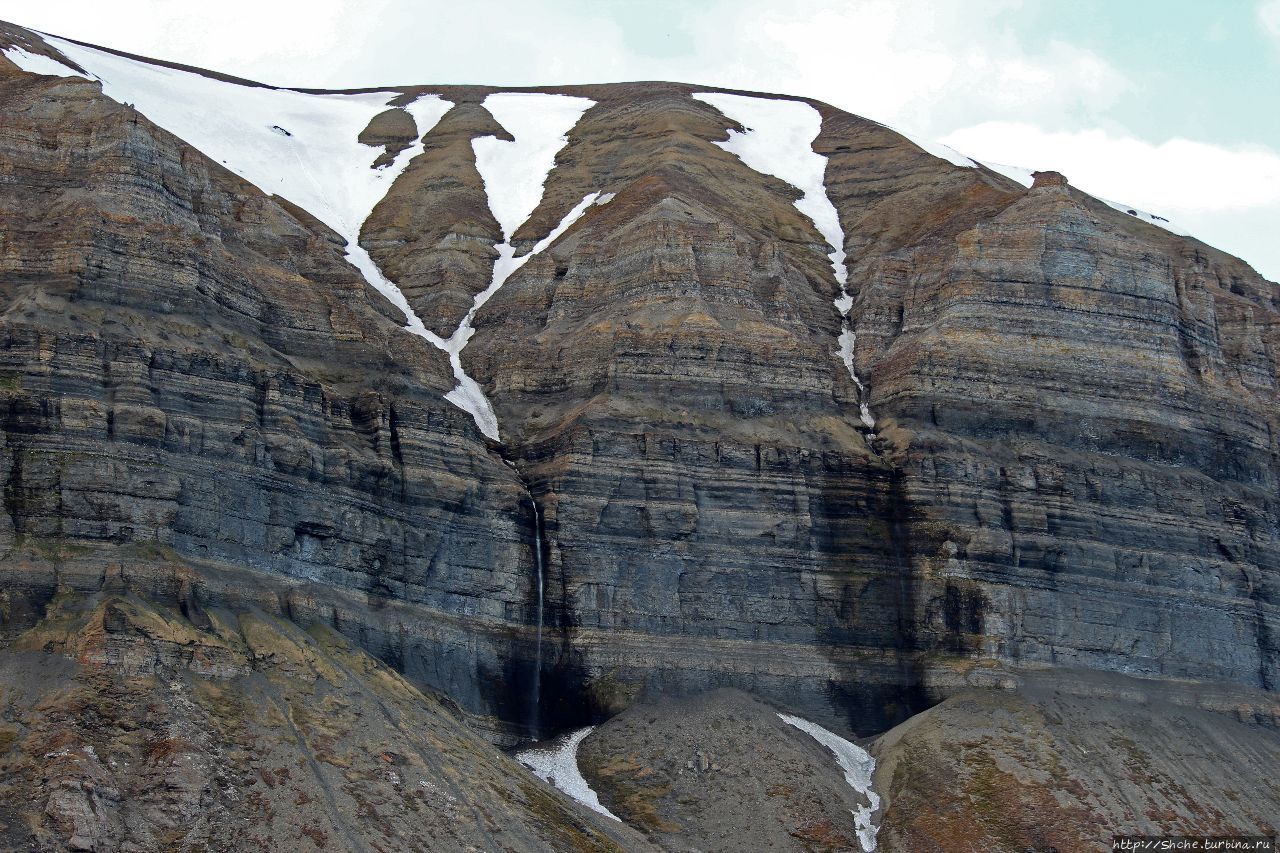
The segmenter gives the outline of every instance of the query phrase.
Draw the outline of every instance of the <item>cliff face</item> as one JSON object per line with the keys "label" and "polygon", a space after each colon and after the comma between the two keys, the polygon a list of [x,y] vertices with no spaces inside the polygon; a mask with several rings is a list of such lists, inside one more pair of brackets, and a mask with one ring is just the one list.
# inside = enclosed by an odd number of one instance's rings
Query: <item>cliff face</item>
{"label": "cliff face", "polygon": [[933,540],[916,569],[929,591],[917,619],[934,646],[1007,658],[1144,674],[1220,679],[1271,689],[1277,684],[1276,595],[1275,288],[1233,258],[1142,225],[1072,191],[1051,186],[1035,189],[942,247],[926,244],[867,261],[858,317],[860,360],[871,368],[879,406],[913,435],[901,461],[910,502],[928,516]]}
{"label": "cliff face", "polygon": [[[0,519],[5,631],[13,636],[38,624],[58,589],[93,593],[117,576],[128,592],[177,608],[250,608],[332,628],[423,687],[445,691],[469,713],[511,731],[549,728],[613,713],[644,697],[735,685],[861,735],[881,731],[963,686],[975,659],[1203,679],[1273,690],[1280,675],[1276,479],[1277,290],[1237,259],[1132,218],[1053,180],[1030,189],[987,169],[937,158],[884,126],[815,104],[824,189],[844,234],[836,247],[795,204],[803,190],[753,168],[722,143],[753,132],[679,84],[633,84],[546,90],[593,101],[567,135],[528,217],[505,234],[476,138],[525,143],[524,129],[501,124],[479,86],[392,90],[361,133],[370,168],[413,154],[355,235],[426,332],[411,335],[385,287],[344,259],[344,237],[285,194],[272,196],[132,107],[105,96],[98,80],[31,73],[0,59],[0,243],[4,514]],[[463,324],[507,244],[518,256],[539,247],[474,314],[459,364],[485,393],[501,431],[495,443],[443,396],[458,381],[440,342]],[[0,42],[74,70],[75,62],[32,33],[4,27]],[[851,370],[841,361],[841,294],[829,253],[847,252]],[[433,126],[416,125],[407,111],[425,91],[450,103]]]}
{"label": "cliff face", "polygon": [[[170,602],[251,601],[302,620],[322,619],[423,684],[452,685],[469,709],[518,717],[501,674],[527,639],[519,635],[530,619],[531,511],[523,487],[474,429],[472,419],[440,398],[453,384],[444,355],[398,328],[393,309],[343,260],[340,242],[313,218],[236,177],[131,109],[104,97],[89,80],[32,76],[0,62],[0,101],[6,119],[0,141],[3,319],[0,323],[4,425],[2,542],[6,630],[29,628],[59,587],[98,589],[106,572],[120,571],[134,590]],[[200,568],[182,577],[177,567],[194,562]]]}
{"label": "cliff face", "polygon": [[856,390],[831,353],[841,326],[829,303],[836,293],[811,226],[788,204],[796,194],[713,147],[727,122],[669,93],[630,96],[628,110],[679,130],[631,149],[651,162],[681,162],[633,180],[626,163],[583,162],[620,131],[594,125],[614,116],[599,106],[577,126],[565,157],[619,195],[496,295],[482,316],[473,359],[546,512],[569,661],[606,682],[678,688],[733,672],[731,682],[796,703],[815,684],[848,713],[848,726],[872,732],[920,701],[907,687],[949,685],[948,657],[976,657],[1236,682],[1269,689],[1276,684],[1275,289],[1234,258],[1139,222],[1063,185],[1023,188],[979,169],[955,167],[862,120],[829,113],[815,149],[830,152],[826,186],[847,233],[856,366],[878,423],[874,439],[856,420]]}

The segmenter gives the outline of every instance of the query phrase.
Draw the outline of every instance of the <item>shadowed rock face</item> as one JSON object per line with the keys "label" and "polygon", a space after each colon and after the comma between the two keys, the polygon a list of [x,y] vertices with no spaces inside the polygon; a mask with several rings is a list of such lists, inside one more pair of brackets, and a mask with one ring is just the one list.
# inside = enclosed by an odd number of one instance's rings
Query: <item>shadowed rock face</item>
{"label": "shadowed rock face", "polygon": [[[858,422],[857,389],[835,352],[841,323],[827,245],[793,203],[800,193],[714,145],[735,125],[680,84],[626,84],[553,90],[595,99],[558,155],[541,203],[513,240],[525,252],[589,192],[616,193],[515,274],[479,313],[462,363],[490,396],[503,443],[486,442],[469,417],[440,398],[455,382],[443,354],[399,328],[404,319],[343,260],[343,241],[305,212],[246,183],[85,80],[31,76],[0,59],[0,277],[0,402],[4,416],[3,624],[10,634],[34,625],[60,585],[95,591],[113,572],[164,604],[245,602],[304,624],[322,620],[420,685],[444,689],[470,713],[516,727],[538,717],[549,727],[605,716],[641,698],[731,684],[780,701],[804,716],[863,734],[881,731],[956,689],[960,662],[981,658],[1226,681],[1273,690],[1280,676],[1276,493],[1277,291],[1239,260],[1129,218],[1053,179],[1029,191],[991,172],[938,160],[881,125],[825,107],[815,150],[829,157],[825,182],[846,234],[856,365],[878,422],[873,434]],[[360,240],[430,329],[449,333],[490,278],[497,233],[470,140],[506,133],[480,105],[490,88],[430,87],[455,104],[365,224]],[[377,116],[362,136],[391,155],[411,143],[400,110]],[[543,651],[538,653],[533,499],[541,510],[546,558]],[[541,714],[529,714],[534,660],[542,660]],[[0,40],[42,50],[35,36],[7,27]]]}

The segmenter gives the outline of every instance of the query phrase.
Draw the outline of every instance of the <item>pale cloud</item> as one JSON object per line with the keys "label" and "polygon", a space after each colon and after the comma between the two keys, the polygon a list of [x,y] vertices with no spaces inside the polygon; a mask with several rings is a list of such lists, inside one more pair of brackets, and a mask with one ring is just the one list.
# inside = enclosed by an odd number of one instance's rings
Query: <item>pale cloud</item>
{"label": "pale cloud", "polygon": [[710,43],[740,45],[736,61],[712,63],[739,87],[812,96],[853,112],[929,135],[973,122],[976,115],[985,119],[1022,118],[1062,122],[1100,114],[1130,85],[1123,75],[1103,58],[1082,48],[1056,41],[1027,46],[1000,23],[1000,14],[1015,3],[976,4],[938,0],[929,3],[873,1],[835,4],[812,1],[779,12],[777,4],[750,3],[727,20],[707,12],[704,28]]}
{"label": "pale cloud", "polygon": [[1280,46],[1280,0],[1265,0],[1257,6],[1257,18],[1264,32],[1269,35],[1279,48]]}
{"label": "pale cloud", "polygon": [[628,70],[642,64],[618,24],[603,12],[575,8],[569,3],[537,3],[506,0],[472,0],[466,3],[390,3],[360,55],[347,55],[329,69],[324,85],[373,85],[375,80],[403,83],[474,83],[517,86],[609,82],[627,78]]}
{"label": "pale cloud", "polygon": [[377,23],[377,16],[388,0],[364,0],[365,15],[350,16],[350,0],[310,0],[304,9],[294,4],[248,0],[222,0],[213,4],[174,3],[169,0],[132,0],[110,4],[92,0],[60,0],[55,4],[3,2],[0,17],[51,33],[140,54],[252,78],[257,68],[270,67],[285,81],[313,76],[312,66],[359,43]]}
{"label": "pale cloud", "polygon": [[1102,194],[1155,212],[1193,210],[1212,211],[1248,208],[1280,203],[1280,154],[1263,146],[1222,146],[1175,138],[1158,144],[1098,129],[1069,132],[1048,131],[1027,122],[986,122],[948,134],[942,141],[971,157],[1033,168],[1052,169],[1065,173],[1075,185],[1088,192]]}

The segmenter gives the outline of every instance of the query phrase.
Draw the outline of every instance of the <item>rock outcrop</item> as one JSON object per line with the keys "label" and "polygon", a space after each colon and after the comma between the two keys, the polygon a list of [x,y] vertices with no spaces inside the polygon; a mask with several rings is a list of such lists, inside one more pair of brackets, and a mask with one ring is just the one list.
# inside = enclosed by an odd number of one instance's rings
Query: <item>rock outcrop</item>
{"label": "rock outcrop", "polygon": [[782,721],[775,709],[738,691],[723,690],[698,696],[633,706],[588,735],[579,749],[578,760],[583,773],[609,809],[665,849],[729,852],[747,849],[863,851],[853,813],[869,804],[848,785],[833,754],[811,737]]}

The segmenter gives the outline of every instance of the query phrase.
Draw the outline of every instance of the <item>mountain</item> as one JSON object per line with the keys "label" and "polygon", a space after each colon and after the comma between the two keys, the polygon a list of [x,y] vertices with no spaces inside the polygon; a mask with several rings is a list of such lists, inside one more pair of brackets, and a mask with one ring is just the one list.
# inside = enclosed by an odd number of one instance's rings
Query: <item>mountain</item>
{"label": "mountain", "polygon": [[[815,101],[662,82],[524,89],[437,85],[339,93],[281,89],[0,25],[0,402],[3,412],[0,622],[5,679],[0,831],[13,848],[125,849],[740,849],[754,836],[786,849],[868,849],[925,850],[1108,849],[1116,831],[1275,833],[1280,755],[1280,517],[1277,512],[1280,291],[1237,258],[1075,189],[1059,173],[996,169]],[[567,751],[580,785],[540,783],[499,750],[598,723]],[[586,789],[625,826],[562,795]]]}

